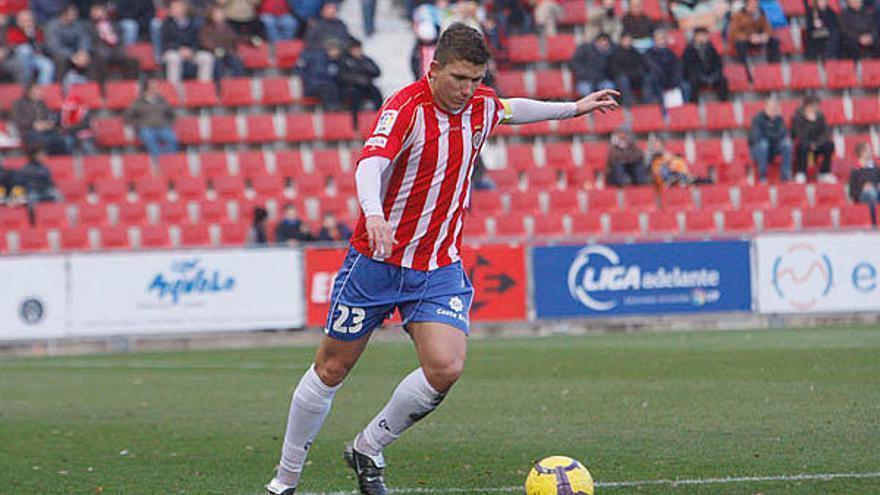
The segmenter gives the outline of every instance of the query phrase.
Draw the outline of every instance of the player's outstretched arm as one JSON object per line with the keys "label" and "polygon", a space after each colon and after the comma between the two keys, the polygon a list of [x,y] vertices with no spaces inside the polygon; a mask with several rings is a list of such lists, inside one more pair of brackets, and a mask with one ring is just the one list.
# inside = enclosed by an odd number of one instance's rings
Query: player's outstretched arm
{"label": "player's outstretched arm", "polygon": [[618,100],[619,92],[612,90],[600,90],[573,102],[547,102],[523,98],[515,98],[503,100],[506,115],[502,123],[513,124],[522,124],[550,120],[560,120],[579,116],[596,111],[604,112],[616,110],[619,106]]}
{"label": "player's outstretched arm", "polygon": [[576,101],[577,108],[575,116],[579,116],[596,111],[603,113],[616,110],[619,106],[620,93],[616,90],[607,89],[594,92]]}

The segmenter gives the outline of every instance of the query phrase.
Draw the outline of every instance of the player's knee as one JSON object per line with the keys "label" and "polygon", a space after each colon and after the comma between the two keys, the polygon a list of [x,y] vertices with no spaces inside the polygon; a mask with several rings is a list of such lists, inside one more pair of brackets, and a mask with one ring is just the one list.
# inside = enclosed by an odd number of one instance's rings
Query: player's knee
{"label": "player's knee", "polygon": [[331,387],[338,385],[345,379],[351,368],[347,363],[337,359],[326,359],[316,361],[315,366],[315,372],[324,384]]}
{"label": "player's knee", "polygon": [[423,368],[427,379],[432,387],[439,392],[446,392],[452,387],[461,375],[464,367],[464,360],[460,360],[456,359]]}

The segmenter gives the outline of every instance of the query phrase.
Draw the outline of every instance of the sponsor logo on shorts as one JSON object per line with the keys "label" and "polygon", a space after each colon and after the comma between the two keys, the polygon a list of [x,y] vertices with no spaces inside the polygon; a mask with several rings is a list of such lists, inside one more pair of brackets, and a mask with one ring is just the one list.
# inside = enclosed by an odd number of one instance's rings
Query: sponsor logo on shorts
{"label": "sponsor logo on shorts", "polygon": [[460,321],[467,322],[468,320],[467,316],[463,314],[464,308],[464,302],[459,296],[452,296],[448,303],[449,309],[443,308],[437,308],[436,313],[439,315],[460,320]]}

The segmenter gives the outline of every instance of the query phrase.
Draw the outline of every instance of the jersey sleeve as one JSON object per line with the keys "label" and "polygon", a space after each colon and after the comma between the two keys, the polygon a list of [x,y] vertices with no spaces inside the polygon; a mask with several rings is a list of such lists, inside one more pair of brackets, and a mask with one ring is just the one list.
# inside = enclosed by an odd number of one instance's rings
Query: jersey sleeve
{"label": "jersey sleeve", "polygon": [[512,117],[512,110],[508,101],[500,98],[497,94],[490,86],[482,85],[479,90],[485,98],[492,101],[493,105],[493,112],[492,126],[493,128],[500,124],[506,123]]}
{"label": "jersey sleeve", "polygon": [[382,157],[393,161],[402,149],[404,143],[412,130],[413,116],[416,105],[410,100],[404,100],[396,96],[388,100],[381,109],[373,125],[372,131],[366,141],[357,162],[370,157]]}

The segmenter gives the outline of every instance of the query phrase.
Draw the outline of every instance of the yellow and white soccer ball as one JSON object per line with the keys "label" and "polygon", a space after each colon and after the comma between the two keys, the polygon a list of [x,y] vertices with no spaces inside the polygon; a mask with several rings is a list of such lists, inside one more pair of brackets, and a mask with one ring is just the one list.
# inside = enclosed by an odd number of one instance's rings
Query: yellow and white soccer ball
{"label": "yellow and white soccer ball", "polygon": [[530,472],[525,483],[525,495],[594,495],[594,482],[590,473],[582,463],[569,457],[561,456],[550,456],[536,463]]}

